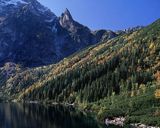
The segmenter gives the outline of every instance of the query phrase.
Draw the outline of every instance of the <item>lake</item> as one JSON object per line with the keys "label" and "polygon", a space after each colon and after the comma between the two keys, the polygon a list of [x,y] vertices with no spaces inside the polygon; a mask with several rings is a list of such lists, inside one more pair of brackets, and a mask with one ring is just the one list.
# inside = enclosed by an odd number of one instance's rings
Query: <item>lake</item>
{"label": "lake", "polygon": [[0,103],[0,128],[101,128],[101,126],[92,118],[86,115],[85,113],[78,111],[72,107],[65,107],[60,105],[50,106],[38,104],[28,104],[10,103]]}

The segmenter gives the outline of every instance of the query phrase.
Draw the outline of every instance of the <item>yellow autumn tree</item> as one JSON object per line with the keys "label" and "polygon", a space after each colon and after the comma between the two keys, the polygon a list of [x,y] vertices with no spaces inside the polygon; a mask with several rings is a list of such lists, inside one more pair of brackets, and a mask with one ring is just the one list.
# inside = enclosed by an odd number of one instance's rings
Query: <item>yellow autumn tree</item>
{"label": "yellow autumn tree", "polygon": [[156,98],[160,98],[160,71],[157,71],[154,75],[155,78],[157,82],[157,88],[155,92],[155,96]]}
{"label": "yellow autumn tree", "polygon": [[160,89],[157,89],[155,92],[155,96],[156,98],[160,98]]}

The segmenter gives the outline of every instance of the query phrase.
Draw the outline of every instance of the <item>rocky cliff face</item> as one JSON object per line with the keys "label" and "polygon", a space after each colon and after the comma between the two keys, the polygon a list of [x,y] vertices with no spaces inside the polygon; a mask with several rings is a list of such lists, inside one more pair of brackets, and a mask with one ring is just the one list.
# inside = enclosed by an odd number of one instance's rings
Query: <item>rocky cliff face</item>
{"label": "rocky cliff face", "polygon": [[[46,65],[53,63],[55,63],[77,51],[85,47],[98,42],[102,40],[102,36],[104,39],[104,33],[108,33],[107,31],[99,32],[93,32],[87,27],[80,24],[73,19],[68,9],[58,18],[55,14],[35,0],[0,0],[0,66],[4,65],[4,63],[8,62],[12,62],[20,64],[27,67]],[[116,36],[116,34],[112,32],[111,36],[107,36],[107,38],[112,38]]]}

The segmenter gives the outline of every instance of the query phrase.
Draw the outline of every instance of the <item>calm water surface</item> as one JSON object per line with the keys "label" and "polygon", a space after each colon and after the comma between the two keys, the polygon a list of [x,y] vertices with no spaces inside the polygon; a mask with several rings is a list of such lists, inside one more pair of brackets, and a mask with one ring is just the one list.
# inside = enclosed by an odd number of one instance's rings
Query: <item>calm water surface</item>
{"label": "calm water surface", "polygon": [[91,117],[85,116],[87,115],[83,113],[75,110],[73,107],[55,106],[47,106],[36,104],[30,104],[4,103],[0,103],[0,128],[102,128],[96,123],[95,119],[94,121]]}

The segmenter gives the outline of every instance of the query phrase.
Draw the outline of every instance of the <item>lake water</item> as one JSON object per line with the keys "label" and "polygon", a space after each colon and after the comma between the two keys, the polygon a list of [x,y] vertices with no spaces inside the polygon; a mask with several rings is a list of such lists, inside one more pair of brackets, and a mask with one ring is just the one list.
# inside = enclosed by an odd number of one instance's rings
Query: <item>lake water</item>
{"label": "lake water", "polygon": [[37,104],[27,104],[7,103],[0,103],[0,128],[102,128],[96,123],[97,122],[90,117],[89,117],[85,114],[76,110],[72,107],[66,107],[57,105],[55,106],[49,106]]}

